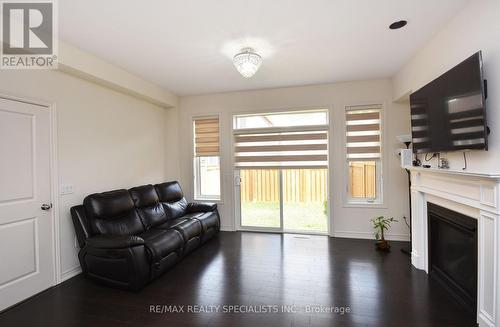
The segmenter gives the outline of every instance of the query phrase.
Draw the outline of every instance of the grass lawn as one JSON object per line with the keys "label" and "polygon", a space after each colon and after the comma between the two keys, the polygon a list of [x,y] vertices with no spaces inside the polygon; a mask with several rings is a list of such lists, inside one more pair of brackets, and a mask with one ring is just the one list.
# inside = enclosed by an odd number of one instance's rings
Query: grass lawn
{"label": "grass lawn", "polygon": [[[295,202],[293,203],[284,203],[284,228],[287,230],[314,231],[327,232],[327,220],[323,203],[301,203]],[[242,226],[274,227],[279,228],[280,215],[279,202],[242,202]]]}

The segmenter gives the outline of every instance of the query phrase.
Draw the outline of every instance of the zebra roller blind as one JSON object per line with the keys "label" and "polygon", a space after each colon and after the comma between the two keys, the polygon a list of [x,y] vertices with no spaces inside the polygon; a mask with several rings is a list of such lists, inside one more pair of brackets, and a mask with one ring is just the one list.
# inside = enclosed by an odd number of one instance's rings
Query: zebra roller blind
{"label": "zebra roller blind", "polygon": [[209,118],[196,118],[194,121],[194,136],[195,142],[194,151],[196,157],[211,156],[219,156],[220,151],[219,138],[219,121],[218,117],[211,117]]}
{"label": "zebra roller blind", "polygon": [[250,132],[246,132],[242,131],[235,135],[235,162],[236,168],[254,169],[271,168],[326,168],[328,165],[328,136],[327,127],[315,128],[300,131],[300,127],[289,132],[284,129],[261,129]]}
{"label": "zebra roller blind", "polygon": [[346,137],[347,159],[351,161],[369,161],[381,158],[381,105],[371,105],[369,106],[352,106],[346,108]]}

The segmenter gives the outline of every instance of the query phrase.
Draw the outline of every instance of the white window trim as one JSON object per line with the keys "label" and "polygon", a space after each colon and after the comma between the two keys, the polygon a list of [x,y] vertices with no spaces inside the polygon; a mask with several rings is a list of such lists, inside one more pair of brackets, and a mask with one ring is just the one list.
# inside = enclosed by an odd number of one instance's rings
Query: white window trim
{"label": "white window trim", "polygon": [[[343,208],[387,208],[385,201],[384,193],[386,186],[384,179],[385,165],[384,166],[385,138],[385,109],[386,107],[384,102],[376,101],[371,102],[352,104],[348,104],[343,107],[343,129],[344,151],[343,155],[344,167],[344,184],[345,188],[343,192]],[[380,158],[372,161],[376,161],[378,163],[376,173],[377,182],[376,191],[378,196],[374,200],[370,199],[354,198],[350,196],[349,175],[349,161],[347,158],[347,134],[346,113],[349,109],[348,108],[367,106],[371,106],[369,105],[380,106],[380,143],[381,141],[380,150]]]}
{"label": "white window trim", "polygon": [[[191,171],[191,184],[193,188],[193,193],[192,191],[194,201],[206,201],[213,202],[219,204],[223,204],[224,193],[223,180],[223,172],[222,165],[223,167],[222,154],[223,145],[222,138],[222,117],[221,113],[209,113],[207,114],[200,114],[192,115],[190,121],[190,135],[191,141],[190,145]],[[195,120],[201,119],[205,119],[208,118],[217,118],[219,121],[219,168],[220,172],[219,176],[220,194],[218,197],[214,196],[199,196],[198,191],[200,188],[200,180],[195,177],[200,175],[199,169],[200,169],[194,154],[195,139],[194,138],[194,124]]]}

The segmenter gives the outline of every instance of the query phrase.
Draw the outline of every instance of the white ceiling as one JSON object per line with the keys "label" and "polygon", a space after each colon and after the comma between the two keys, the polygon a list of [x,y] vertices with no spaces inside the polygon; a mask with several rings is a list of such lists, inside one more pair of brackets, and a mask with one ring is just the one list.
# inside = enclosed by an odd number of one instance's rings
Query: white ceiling
{"label": "white ceiling", "polygon": [[[137,0],[60,0],[59,5],[60,32],[62,39],[180,95],[255,89],[390,77],[465,4],[466,0],[176,0],[141,1]],[[254,47],[264,58],[263,65],[252,79],[244,79],[233,66],[231,58],[241,47]],[[388,24],[401,19],[409,20],[409,24],[402,30],[392,31],[388,29]]]}

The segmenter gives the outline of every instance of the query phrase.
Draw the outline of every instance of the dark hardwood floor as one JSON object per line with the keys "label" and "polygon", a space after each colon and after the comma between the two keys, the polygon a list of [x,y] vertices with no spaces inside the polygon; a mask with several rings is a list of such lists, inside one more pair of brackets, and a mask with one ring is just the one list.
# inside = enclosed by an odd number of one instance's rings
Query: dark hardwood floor
{"label": "dark hardwood floor", "polygon": [[[408,257],[398,251],[405,243],[392,242],[393,251],[387,254],[375,252],[372,241],[345,239],[336,239],[320,236],[282,235],[277,234],[221,232],[218,238],[210,241],[190,255],[163,276],[137,294],[100,286],[80,276],[71,279],[0,315],[0,326],[138,326],[274,326],[420,326],[473,326],[474,324],[439,284],[429,279],[425,273],[411,268]],[[221,305],[218,313],[154,313],[164,310],[170,305],[184,305],[184,311],[188,310],[188,305]],[[223,313],[230,309],[229,305],[243,305],[252,307],[237,307],[243,310],[281,310],[282,304],[296,309],[296,313]],[[351,310],[344,313],[307,313],[308,306],[313,309]]]}

